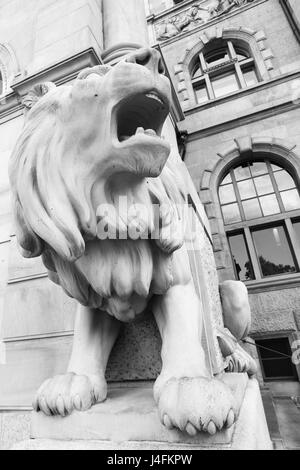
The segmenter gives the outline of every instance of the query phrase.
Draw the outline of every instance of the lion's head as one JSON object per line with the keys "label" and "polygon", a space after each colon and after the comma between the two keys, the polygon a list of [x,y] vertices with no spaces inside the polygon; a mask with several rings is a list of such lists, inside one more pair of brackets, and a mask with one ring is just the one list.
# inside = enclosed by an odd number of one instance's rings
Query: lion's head
{"label": "lion's head", "polygon": [[[184,192],[178,171],[167,161],[171,147],[161,136],[162,127],[169,112],[171,96],[169,79],[164,75],[164,70],[158,51],[143,49],[128,56],[114,67],[104,65],[83,70],[73,84],[59,87],[52,86],[39,86],[27,99],[33,107],[27,114],[24,128],[18,140],[11,159],[9,172],[13,196],[17,239],[25,257],[40,256],[47,247],[53,250],[61,259],[72,263],[84,254],[86,243],[97,238],[97,225],[99,221],[99,206],[105,202],[115,203],[115,197],[126,194],[134,201],[149,204],[167,202],[169,206],[184,201]],[[161,239],[162,250],[171,251],[177,248],[180,244],[169,243]]]}

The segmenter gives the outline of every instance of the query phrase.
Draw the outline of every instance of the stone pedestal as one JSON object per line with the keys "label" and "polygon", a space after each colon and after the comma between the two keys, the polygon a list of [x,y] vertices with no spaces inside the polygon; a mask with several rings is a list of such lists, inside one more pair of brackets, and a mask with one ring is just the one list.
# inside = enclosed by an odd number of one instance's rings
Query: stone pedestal
{"label": "stone pedestal", "polygon": [[131,386],[114,387],[110,389],[108,399],[103,403],[95,406],[86,412],[75,412],[68,417],[47,417],[42,412],[32,414],[31,433],[32,439],[15,445],[13,449],[61,449],[140,450],[144,449],[151,450],[183,449],[190,450],[209,449],[213,450],[272,449],[257,381],[253,379],[249,380],[246,374],[225,374],[221,379],[230,386],[235,397],[235,401],[240,410],[237,422],[229,429],[219,432],[212,436],[206,433],[199,433],[196,437],[191,437],[177,430],[168,430],[160,423],[156,406],[153,399],[151,384]]}

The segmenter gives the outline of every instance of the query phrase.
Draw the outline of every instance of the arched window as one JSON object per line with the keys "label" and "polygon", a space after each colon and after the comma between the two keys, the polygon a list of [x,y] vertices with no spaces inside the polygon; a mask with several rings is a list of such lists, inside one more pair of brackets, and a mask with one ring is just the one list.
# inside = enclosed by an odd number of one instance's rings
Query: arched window
{"label": "arched window", "polygon": [[259,280],[276,276],[292,276],[299,272],[300,264],[300,196],[296,181],[289,172],[273,160],[262,157],[254,161],[249,161],[234,167],[223,177],[218,190],[223,219],[237,279],[244,281]]}
{"label": "arched window", "polygon": [[222,97],[239,90],[256,84],[259,80],[254,59],[251,55],[250,51],[244,46],[229,40],[217,39],[210,42],[194,59],[191,64],[190,69],[191,78],[197,104],[205,103],[210,100]]}

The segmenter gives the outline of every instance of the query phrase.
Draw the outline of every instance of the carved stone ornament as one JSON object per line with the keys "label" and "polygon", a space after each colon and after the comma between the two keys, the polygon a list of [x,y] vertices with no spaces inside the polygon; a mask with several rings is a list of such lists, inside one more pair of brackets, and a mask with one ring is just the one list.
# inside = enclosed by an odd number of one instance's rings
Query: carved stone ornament
{"label": "carved stone ornament", "polygon": [[[171,90],[158,51],[141,48],[113,67],[101,66],[83,70],[72,85],[37,87],[28,95],[32,106],[11,158],[9,171],[13,197],[17,241],[25,257],[42,257],[50,279],[79,302],[71,358],[66,374],[47,379],[40,387],[34,400],[34,409],[49,414],[66,416],[74,410],[88,410],[94,403],[105,401],[107,393],[105,370],[110,353],[118,334],[121,322],[131,321],[145,310],[150,303],[162,338],[162,369],[154,387],[154,394],[162,423],[169,428],[175,427],[194,435],[200,430],[213,434],[224,427],[230,427],[236,419],[238,411],[230,388],[219,378],[214,378],[207,369],[204,349],[201,342],[203,318],[190,267],[181,212],[187,201],[187,187],[180,168],[178,155],[161,136],[162,128],[170,110]],[[246,291],[241,282],[233,282],[222,289],[224,316],[232,345],[223,354],[229,358],[236,353],[236,341],[249,331],[249,308]],[[226,329],[222,333],[226,344]]]}
{"label": "carved stone ornament", "polygon": [[185,31],[189,31],[202,24],[204,24],[215,18],[225,14],[243,5],[251,3],[256,0],[208,0],[206,1],[194,4],[190,7],[182,12],[177,13],[158,23],[155,26],[157,40],[162,41],[172,38]]}

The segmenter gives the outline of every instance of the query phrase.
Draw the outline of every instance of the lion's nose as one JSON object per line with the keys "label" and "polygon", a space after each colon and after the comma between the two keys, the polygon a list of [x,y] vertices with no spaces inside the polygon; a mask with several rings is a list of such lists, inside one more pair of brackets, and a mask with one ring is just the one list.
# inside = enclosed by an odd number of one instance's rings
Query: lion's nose
{"label": "lion's nose", "polygon": [[142,48],[129,54],[125,59],[126,62],[133,63],[144,66],[153,72],[161,74],[165,74],[165,68],[160,54],[157,50],[149,48]]}

